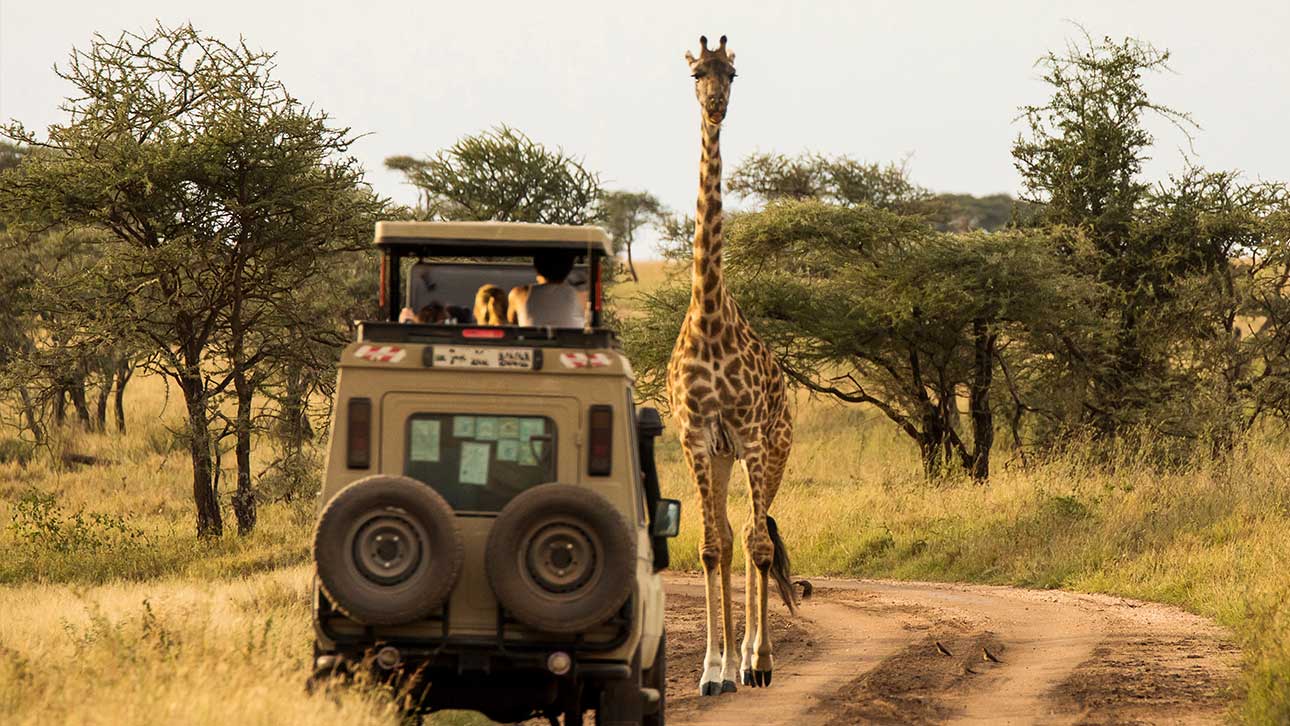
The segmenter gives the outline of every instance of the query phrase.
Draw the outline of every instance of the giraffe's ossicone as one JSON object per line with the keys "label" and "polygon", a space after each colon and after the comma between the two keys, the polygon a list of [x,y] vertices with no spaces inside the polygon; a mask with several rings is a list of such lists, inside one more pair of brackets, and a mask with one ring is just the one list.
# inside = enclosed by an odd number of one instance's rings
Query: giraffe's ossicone
{"label": "giraffe's ossicone", "polygon": [[[768,511],[780,485],[791,446],[792,424],[784,376],[777,360],[743,316],[722,278],[722,212],[720,130],[727,112],[732,82],[735,77],[734,56],[722,35],[718,49],[710,50],[702,36],[700,57],[686,53],[700,107],[702,135],[691,298],[667,371],[667,394],[688,467],[700,495],[703,522],[701,553],[707,596],[707,646],[700,691],[703,696],[736,691],[736,679],[757,688],[771,684],[772,651],[767,620],[769,580],[774,579],[786,606],[795,609],[787,552]],[[731,592],[733,534],[727,510],[729,476],[736,460],[742,462],[747,474],[751,512],[744,535],[747,559],[746,624],[738,665],[735,661]]]}

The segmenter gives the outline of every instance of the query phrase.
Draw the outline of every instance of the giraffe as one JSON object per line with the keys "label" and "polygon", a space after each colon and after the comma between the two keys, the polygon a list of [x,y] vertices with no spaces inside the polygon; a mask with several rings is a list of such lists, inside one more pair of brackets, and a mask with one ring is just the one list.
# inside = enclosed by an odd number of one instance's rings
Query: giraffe
{"label": "giraffe", "polygon": [[[783,373],[771,351],[751,329],[722,279],[722,216],[720,135],[735,71],[725,35],[716,50],[708,50],[706,37],[700,37],[700,58],[686,52],[701,109],[702,151],[693,254],[692,287],[689,307],[666,372],[669,404],[677,423],[684,456],[702,502],[703,532],[700,552],[705,576],[707,643],[699,693],[704,696],[736,691],[735,678],[752,687],[770,686],[772,675],[772,650],[767,620],[769,579],[773,578],[788,609],[796,611],[787,555],[773,519],[767,513],[780,484],[791,446],[792,426]],[[746,624],[739,652],[738,677],[734,660],[734,629],[731,612],[731,572],[734,536],[727,513],[728,481],[735,461],[744,463],[750,492],[751,518],[744,534],[747,555]]]}

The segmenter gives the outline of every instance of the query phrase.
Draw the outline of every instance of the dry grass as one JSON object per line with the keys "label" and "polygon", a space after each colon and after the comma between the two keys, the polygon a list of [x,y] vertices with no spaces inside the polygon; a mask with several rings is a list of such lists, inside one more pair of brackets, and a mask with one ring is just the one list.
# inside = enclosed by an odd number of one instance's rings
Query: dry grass
{"label": "dry grass", "polygon": [[9,724],[209,724],[233,722],[271,726],[288,723],[390,724],[396,720],[389,706],[355,692],[307,699],[302,691],[309,648],[308,570],[302,565],[267,574],[236,580],[174,579],[141,584],[117,583],[84,589],[62,585],[28,585],[0,590],[0,655],[0,719]]}
{"label": "dry grass", "polygon": [[[0,463],[0,641],[0,723],[303,723],[343,717],[346,723],[397,723],[397,716],[381,700],[359,693],[335,699],[303,693],[310,643],[307,595],[310,507],[278,504],[263,506],[261,530],[252,537],[201,544],[194,542],[188,462],[165,425],[179,412],[157,380],[142,379],[131,390],[129,437],[69,435],[73,448],[111,458],[113,465],[64,471],[38,458],[26,468]],[[800,573],[975,581],[1107,592],[1169,602],[1215,618],[1235,629],[1246,651],[1248,678],[1240,716],[1252,723],[1290,721],[1290,610],[1282,603],[1290,589],[1290,445],[1277,438],[1258,439],[1222,463],[1199,458],[1184,470],[1167,470],[1141,457],[1142,448],[1072,454],[1026,470],[1000,452],[996,476],[987,487],[956,479],[928,483],[920,477],[913,447],[869,410],[802,398],[798,401],[796,445],[785,482],[773,508]],[[659,449],[665,492],[686,500],[683,534],[674,547],[674,562],[681,568],[697,568],[697,506],[674,440],[667,434]],[[33,486],[53,496],[64,544],[5,525],[26,521],[18,505]],[[738,531],[748,505],[742,475],[735,475],[730,508]],[[438,716],[433,723],[484,723],[469,716]],[[75,513],[104,515],[76,529]]]}
{"label": "dry grass", "polygon": [[617,283],[613,289],[613,296],[620,312],[625,315],[632,315],[636,307],[634,300],[638,295],[650,292],[658,288],[667,279],[669,271],[675,268],[669,262],[660,260],[639,260],[634,263],[639,278],[637,282],[632,282],[625,269],[622,274],[623,280]]}

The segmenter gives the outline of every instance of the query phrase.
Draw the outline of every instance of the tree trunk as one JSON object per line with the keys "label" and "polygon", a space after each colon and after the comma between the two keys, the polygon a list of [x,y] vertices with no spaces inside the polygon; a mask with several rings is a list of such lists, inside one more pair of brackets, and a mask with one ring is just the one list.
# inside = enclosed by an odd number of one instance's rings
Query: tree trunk
{"label": "tree trunk", "polygon": [[122,358],[117,365],[115,373],[114,412],[118,433],[126,434],[126,422],[123,401],[126,386],[133,373],[133,367],[128,358]]}
{"label": "tree trunk", "polygon": [[101,373],[103,377],[99,387],[94,411],[93,430],[100,432],[105,432],[108,403],[111,393],[113,381],[113,368],[106,365]]}
{"label": "tree trunk", "polygon": [[93,430],[93,420],[91,416],[87,402],[86,389],[84,377],[79,377],[71,381],[68,387],[68,391],[79,420],[84,427],[88,430]]}
{"label": "tree trunk", "polygon": [[37,444],[43,443],[44,439],[44,431],[29,393],[25,386],[19,386],[18,389],[28,430],[32,433],[34,439]]}
{"label": "tree trunk", "polygon": [[633,282],[635,283],[639,282],[638,276],[635,269],[632,254],[632,235],[628,235],[625,241],[626,254],[629,271]]}
{"label": "tree trunk", "polygon": [[918,441],[925,475],[929,480],[944,473],[947,463],[952,462],[950,436],[947,422],[934,405],[926,405],[921,420],[921,437]]}
{"label": "tree trunk", "polygon": [[65,423],[66,417],[66,388],[60,385],[54,389],[53,411],[53,415],[56,426],[60,427]]}
{"label": "tree trunk", "polygon": [[970,472],[976,481],[984,481],[989,477],[990,455],[994,439],[993,417],[989,398],[992,381],[995,336],[990,334],[985,319],[973,320],[974,352],[974,367],[969,396],[969,404],[973,433],[973,449],[971,457]]}
{"label": "tree trunk", "polygon": [[234,383],[238,401],[236,419],[236,444],[235,448],[237,471],[236,489],[232,502],[238,525],[238,533],[243,536],[248,535],[254,530],[257,517],[255,497],[252,485],[251,464],[250,458],[251,450],[253,388],[241,370],[235,372]]}
{"label": "tree trunk", "polygon": [[312,440],[314,433],[308,417],[306,397],[308,392],[303,373],[299,367],[294,367],[287,372],[282,407],[281,434],[289,450],[299,451],[307,440]]}
{"label": "tree trunk", "polygon": [[212,459],[205,386],[199,363],[195,363],[190,359],[181,377],[180,386],[184,396],[188,417],[188,428],[190,452],[193,466],[193,492],[197,515],[197,535],[201,538],[215,538],[223,535],[222,517],[218,501],[218,493],[213,480],[214,469]]}
{"label": "tree trunk", "polygon": [[232,502],[240,536],[249,535],[254,529],[256,522],[256,505],[252,482],[250,455],[251,451],[253,386],[248,377],[249,367],[245,354],[245,332],[243,316],[243,267],[235,265],[233,281],[233,301],[229,317],[231,335],[230,340],[229,355],[237,401],[235,429],[236,487]]}

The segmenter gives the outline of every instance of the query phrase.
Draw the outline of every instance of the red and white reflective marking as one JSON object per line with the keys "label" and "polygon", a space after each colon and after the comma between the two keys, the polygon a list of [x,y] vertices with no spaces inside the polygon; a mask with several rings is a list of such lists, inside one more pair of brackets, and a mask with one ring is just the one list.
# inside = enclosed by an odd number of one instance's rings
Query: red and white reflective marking
{"label": "red and white reflective marking", "polygon": [[588,368],[607,367],[612,363],[609,355],[602,353],[589,354],[581,353],[564,353],[559,356],[562,363],[566,368]]}
{"label": "red and white reflective marking", "polygon": [[397,363],[404,359],[406,355],[406,351],[401,347],[388,345],[384,346],[362,345],[354,353],[355,357],[381,363]]}

